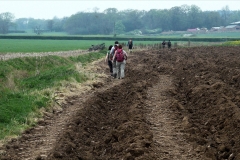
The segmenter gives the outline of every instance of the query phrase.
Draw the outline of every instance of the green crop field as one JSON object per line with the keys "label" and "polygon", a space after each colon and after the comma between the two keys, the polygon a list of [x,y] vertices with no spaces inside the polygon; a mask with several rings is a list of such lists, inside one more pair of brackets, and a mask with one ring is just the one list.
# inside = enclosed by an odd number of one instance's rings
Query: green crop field
{"label": "green crop field", "polygon": [[[96,45],[104,43],[107,49],[109,45],[114,45],[114,40],[51,40],[41,39],[43,40],[37,39],[0,39],[0,54],[9,53],[20,53],[43,52],[54,52],[59,51],[82,50],[86,50],[92,46],[90,45]],[[172,34],[170,35],[166,35],[144,36],[140,36],[134,35],[136,36],[126,35],[118,35],[113,39],[123,38],[128,39],[133,38],[137,39],[133,41],[135,46],[138,45],[145,44],[143,45],[150,44],[158,44],[162,41],[141,41],[140,38],[159,38],[167,40],[172,38],[183,38],[181,34]],[[236,38],[240,37],[240,32],[210,32],[212,33],[200,34],[195,34],[193,38],[203,38],[200,43],[196,42],[194,43],[203,44],[204,42],[204,38],[218,38]],[[70,36],[63,32],[57,33],[53,32],[49,32],[39,36],[40,38],[46,36],[54,36],[79,37],[76,35],[72,35]],[[107,37],[114,37],[111,35],[87,35],[81,37],[103,37],[103,39]],[[24,35],[28,35],[30,36],[34,33],[26,33],[22,34],[18,33],[17,36]],[[172,43],[176,42],[180,44],[183,43],[188,43],[181,41],[175,41],[172,39]],[[127,40],[120,40],[119,43],[127,43]],[[14,35],[13,33],[8,35]]]}
{"label": "green crop field", "polygon": [[[58,38],[59,37],[88,37],[92,38],[96,37],[96,39],[102,38],[105,39],[108,37],[113,38],[113,35],[69,35],[64,32],[45,32],[39,35],[39,39],[0,39],[0,54],[7,53],[16,53],[46,52],[64,51],[75,50],[86,50],[92,46],[90,45],[96,45],[104,43],[106,47],[113,44],[115,40],[48,40],[44,39],[40,40],[40,38],[50,36]],[[183,38],[183,34],[174,34],[174,31],[173,34],[163,35],[165,34],[149,35],[118,35],[113,39],[119,39],[123,38],[127,40],[120,40],[119,43],[126,43],[129,38],[135,38],[134,45],[147,44],[157,44],[161,43],[161,41],[165,39],[167,41],[169,38],[174,44],[174,41],[179,43],[183,43],[183,41],[174,40],[174,38],[180,39]],[[220,38],[224,39],[229,38],[240,38],[240,32],[209,32],[205,33],[194,34],[194,38],[203,38],[201,43],[203,43],[205,37],[207,43],[207,38]],[[36,36],[36,34],[31,31],[27,31],[26,33],[12,33],[5,35],[0,35],[4,37],[5,36]],[[158,41],[153,40],[148,42],[147,38],[158,38],[163,39]],[[142,37],[147,39],[145,41],[141,41]],[[188,39],[184,43],[189,39],[185,38]]]}
{"label": "green crop field", "polygon": [[[31,40],[11,39],[0,39],[0,54],[7,53],[21,53],[42,52],[51,52],[60,51],[81,50],[86,50],[92,46],[90,45],[96,45],[100,44],[105,43],[105,46],[108,48],[109,45],[113,45],[115,41],[91,40]],[[151,44],[160,43],[162,42],[154,41],[138,41],[133,43],[136,45],[143,44]],[[127,42],[121,41],[118,42],[122,43],[126,43]]]}
{"label": "green crop field", "polygon": [[96,45],[102,43],[102,41],[98,41],[74,40],[30,40],[12,39],[0,39],[0,53],[15,52],[24,52],[22,53],[31,52],[46,52],[63,51],[76,50],[83,49],[87,49],[92,45]]}

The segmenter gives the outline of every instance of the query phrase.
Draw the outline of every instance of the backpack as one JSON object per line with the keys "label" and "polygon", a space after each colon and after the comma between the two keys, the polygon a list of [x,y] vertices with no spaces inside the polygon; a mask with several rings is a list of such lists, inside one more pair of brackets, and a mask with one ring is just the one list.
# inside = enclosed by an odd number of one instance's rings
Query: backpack
{"label": "backpack", "polygon": [[124,57],[123,50],[121,49],[117,49],[116,57],[116,61],[119,62],[123,62],[124,61]]}

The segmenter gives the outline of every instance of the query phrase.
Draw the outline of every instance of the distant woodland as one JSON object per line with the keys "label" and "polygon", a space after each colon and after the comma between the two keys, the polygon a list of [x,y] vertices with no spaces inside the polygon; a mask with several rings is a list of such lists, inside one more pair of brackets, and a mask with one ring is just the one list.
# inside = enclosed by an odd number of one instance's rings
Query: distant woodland
{"label": "distant woodland", "polygon": [[0,14],[0,34],[7,34],[11,32],[22,32],[29,30],[51,32],[65,32],[71,35],[93,35],[99,34],[103,35],[118,34],[133,34],[139,31],[143,34],[156,34],[165,31],[184,31],[190,28],[208,28],[220,26],[225,26],[233,22],[240,21],[240,10],[234,11],[229,10],[228,6],[222,8],[222,10],[214,11],[202,11],[198,6],[194,5],[190,6],[186,5],[174,7],[170,9],[153,9],[148,11],[140,10],[126,10],[120,11],[116,8],[109,8],[101,12],[97,10],[90,12],[79,12],[68,17],[60,18],[55,17],[52,19],[45,19],[23,18],[15,19],[13,14],[8,12]]}

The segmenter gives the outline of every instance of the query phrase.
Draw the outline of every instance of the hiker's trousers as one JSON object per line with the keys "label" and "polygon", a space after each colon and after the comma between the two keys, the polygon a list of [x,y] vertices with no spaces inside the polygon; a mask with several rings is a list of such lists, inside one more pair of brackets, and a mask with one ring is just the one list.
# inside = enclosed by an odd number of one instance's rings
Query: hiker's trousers
{"label": "hiker's trousers", "polygon": [[122,61],[124,62],[116,62],[116,68],[117,78],[124,78],[125,74],[124,72],[125,68],[126,60]]}

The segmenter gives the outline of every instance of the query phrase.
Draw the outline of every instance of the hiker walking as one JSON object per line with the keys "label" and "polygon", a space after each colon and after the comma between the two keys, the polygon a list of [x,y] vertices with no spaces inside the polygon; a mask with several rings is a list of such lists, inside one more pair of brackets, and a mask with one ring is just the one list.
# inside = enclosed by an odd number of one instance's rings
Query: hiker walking
{"label": "hiker walking", "polygon": [[132,52],[133,45],[133,41],[130,39],[127,44],[128,47],[128,51],[131,52]]}
{"label": "hiker walking", "polygon": [[110,75],[113,76],[113,71],[112,62],[113,56],[110,52],[113,46],[111,44],[109,47],[105,58],[105,62],[107,62],[110,70]]}
{"label": "hiker walking", "polygon": [[169,40],[167,44],[168,45],[168,49],[172,48],[171,47],[171,41]]}
{"label": "hiker walking", "polygon": [[[117,75],[116,66],[116,60],[114,59],[112,59],[112,68],[113,72],[112,75],[115,79]],[[115,52],[118,48],[118,44],[119,46],[118,41],[115,41],[115,44],[112,48],[110,52],[111,55],[114,56]]]}
{"label": "hiker walking", "polygon": [[127,55],[126,50],[125,52],[122,48],[122,45],[119,45],[117,50],[115,52],[113,59],[116,59],[116,67],[117,77],[115,78],[122,79],[123,79],[125,75],[125,73],[124,73],[127,57]]}
{"label": "hiker walking", "polygon": [[165,40],[162,42],[162,48],[165,48],[166,43]]}

